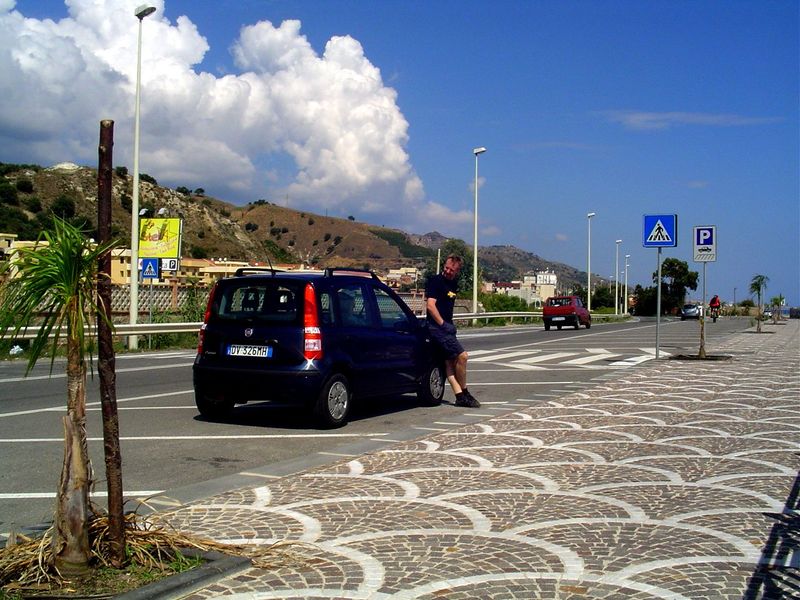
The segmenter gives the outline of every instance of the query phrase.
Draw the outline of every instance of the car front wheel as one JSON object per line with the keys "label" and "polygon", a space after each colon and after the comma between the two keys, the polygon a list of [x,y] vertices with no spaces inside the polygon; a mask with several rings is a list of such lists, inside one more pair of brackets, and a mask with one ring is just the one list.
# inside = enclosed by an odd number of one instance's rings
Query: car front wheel
{"label": "car front wheel", "polygon": [[213,393],[209,393],[201,388],[195,388],[195,400],[198,410],[202,416],[212,421],[223,420],[230,416],[234,406],[234,401],[228,400],[222,392]]}
{"label": "car front wheel", "polygon": [[417,395],[420,404],[427,406],[436,406],[441,404],[444,395],[445,385],[445,375],[444,368],[438,364],[431,364],[426,370],[421,380]]}
{"label": "car front wheel", "polygon": [[319,424],[324,427],[339,427],[345,424],[351,407],[352,399],[352,394],[347,378],[342,374],[334,374],[326,383],[320,392],[314,407],[314,417]]}

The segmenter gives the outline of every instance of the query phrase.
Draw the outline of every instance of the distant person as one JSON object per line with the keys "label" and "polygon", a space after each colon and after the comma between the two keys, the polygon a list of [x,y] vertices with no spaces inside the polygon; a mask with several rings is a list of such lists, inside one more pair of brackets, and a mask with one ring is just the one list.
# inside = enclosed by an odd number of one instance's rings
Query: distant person
{"label": "distant person", "polygon": [[450,254],[444,264],[442,273],[431,277],[427,282],[425,291],[427,319],[432,340],[441,350],[445,357],[447,379],[451,386],[456,397],[455,406],[479,408],[481,403],[467,390],[467,365],[468,355],[457,338],[457,330],[453,322],[453,311],[458,289],[457,279],[464,261],[459,255]]}
{"label": "distant person", "polygon": [[714,295],[711,299],[709,303],[709,307],[712,309],[719,309],[721,304],[718,295]]}

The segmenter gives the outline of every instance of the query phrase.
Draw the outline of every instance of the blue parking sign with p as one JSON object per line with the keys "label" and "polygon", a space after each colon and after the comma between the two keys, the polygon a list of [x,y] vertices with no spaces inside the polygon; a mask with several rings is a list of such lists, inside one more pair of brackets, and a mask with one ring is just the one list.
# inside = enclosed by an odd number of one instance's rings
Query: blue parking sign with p
{"label": "blue parking sign with p", "polygon": [[693,256],[695,262],[712,262],[716,261],[717,248],[716,239],[716,226],[695,226],[693,230],[694,251]]}
{"label": "blue parking sign with p", "polygon": [[695,244],[699,246],[704,245],[714,245],[715,242],[714,237],[714,227],[697,227],[695,230],[696,237]]}

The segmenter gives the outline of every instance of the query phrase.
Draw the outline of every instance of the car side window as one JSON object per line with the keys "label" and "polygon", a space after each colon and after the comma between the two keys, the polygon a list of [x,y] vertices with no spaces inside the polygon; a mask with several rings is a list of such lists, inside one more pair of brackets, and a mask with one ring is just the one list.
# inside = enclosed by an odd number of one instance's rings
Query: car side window
{"label": "car side window", "polygon": [[381,327],[385,329],[395,329],[398,323],[405,324],[409,322],[408,316],[401,306],[397,302],[396,300],[383,290],[379,288],[374,288],[380,319]]}
{"label": "car side window", "polygon": [[349,327],[368,327],[369,323],[363,289],[360,284],[349,284],[340,288],[336,291],[336,295],[338,307],[339,322],[342,326]]}

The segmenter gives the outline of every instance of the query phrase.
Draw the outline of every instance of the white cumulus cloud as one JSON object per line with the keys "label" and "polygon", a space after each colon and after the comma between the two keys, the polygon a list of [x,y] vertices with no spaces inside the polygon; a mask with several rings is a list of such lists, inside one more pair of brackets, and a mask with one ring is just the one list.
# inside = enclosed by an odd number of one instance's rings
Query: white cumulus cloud
{"label": "white cumulus cloud", "polygon": [[[157,11],[142,21],[141,170],[156,177],[162,185],[203,187],[211,194],[233,201],[292,198],[291,205],[334,215],[355,214],[362,218],[412,229],[444,223],[455,229],[471,222],[472,215],[426,199],[423,186],[407,155],[408,123],[399,108],[396,91],[383,83],[380,70],[368,60],[360,43],[349,36],[332,36],[319,54],[302,34],[300,21],[289,20],[277,25],[264,20],[244,27],[230,49],[239,72],[220,76],[198,70],[210,46],[187,15],[171,20],[165,13],[166,0],[151,0]],[[27,18],[16,9],[13,0],[0,0],[0,144],[3,161],[51,164],[67,160],[90,165],[96,163],[99,120],[109,118],[115,121],[114,163],[131,165],[138,28],[130,0],[65,0],[69,16],[58,21]]]}

